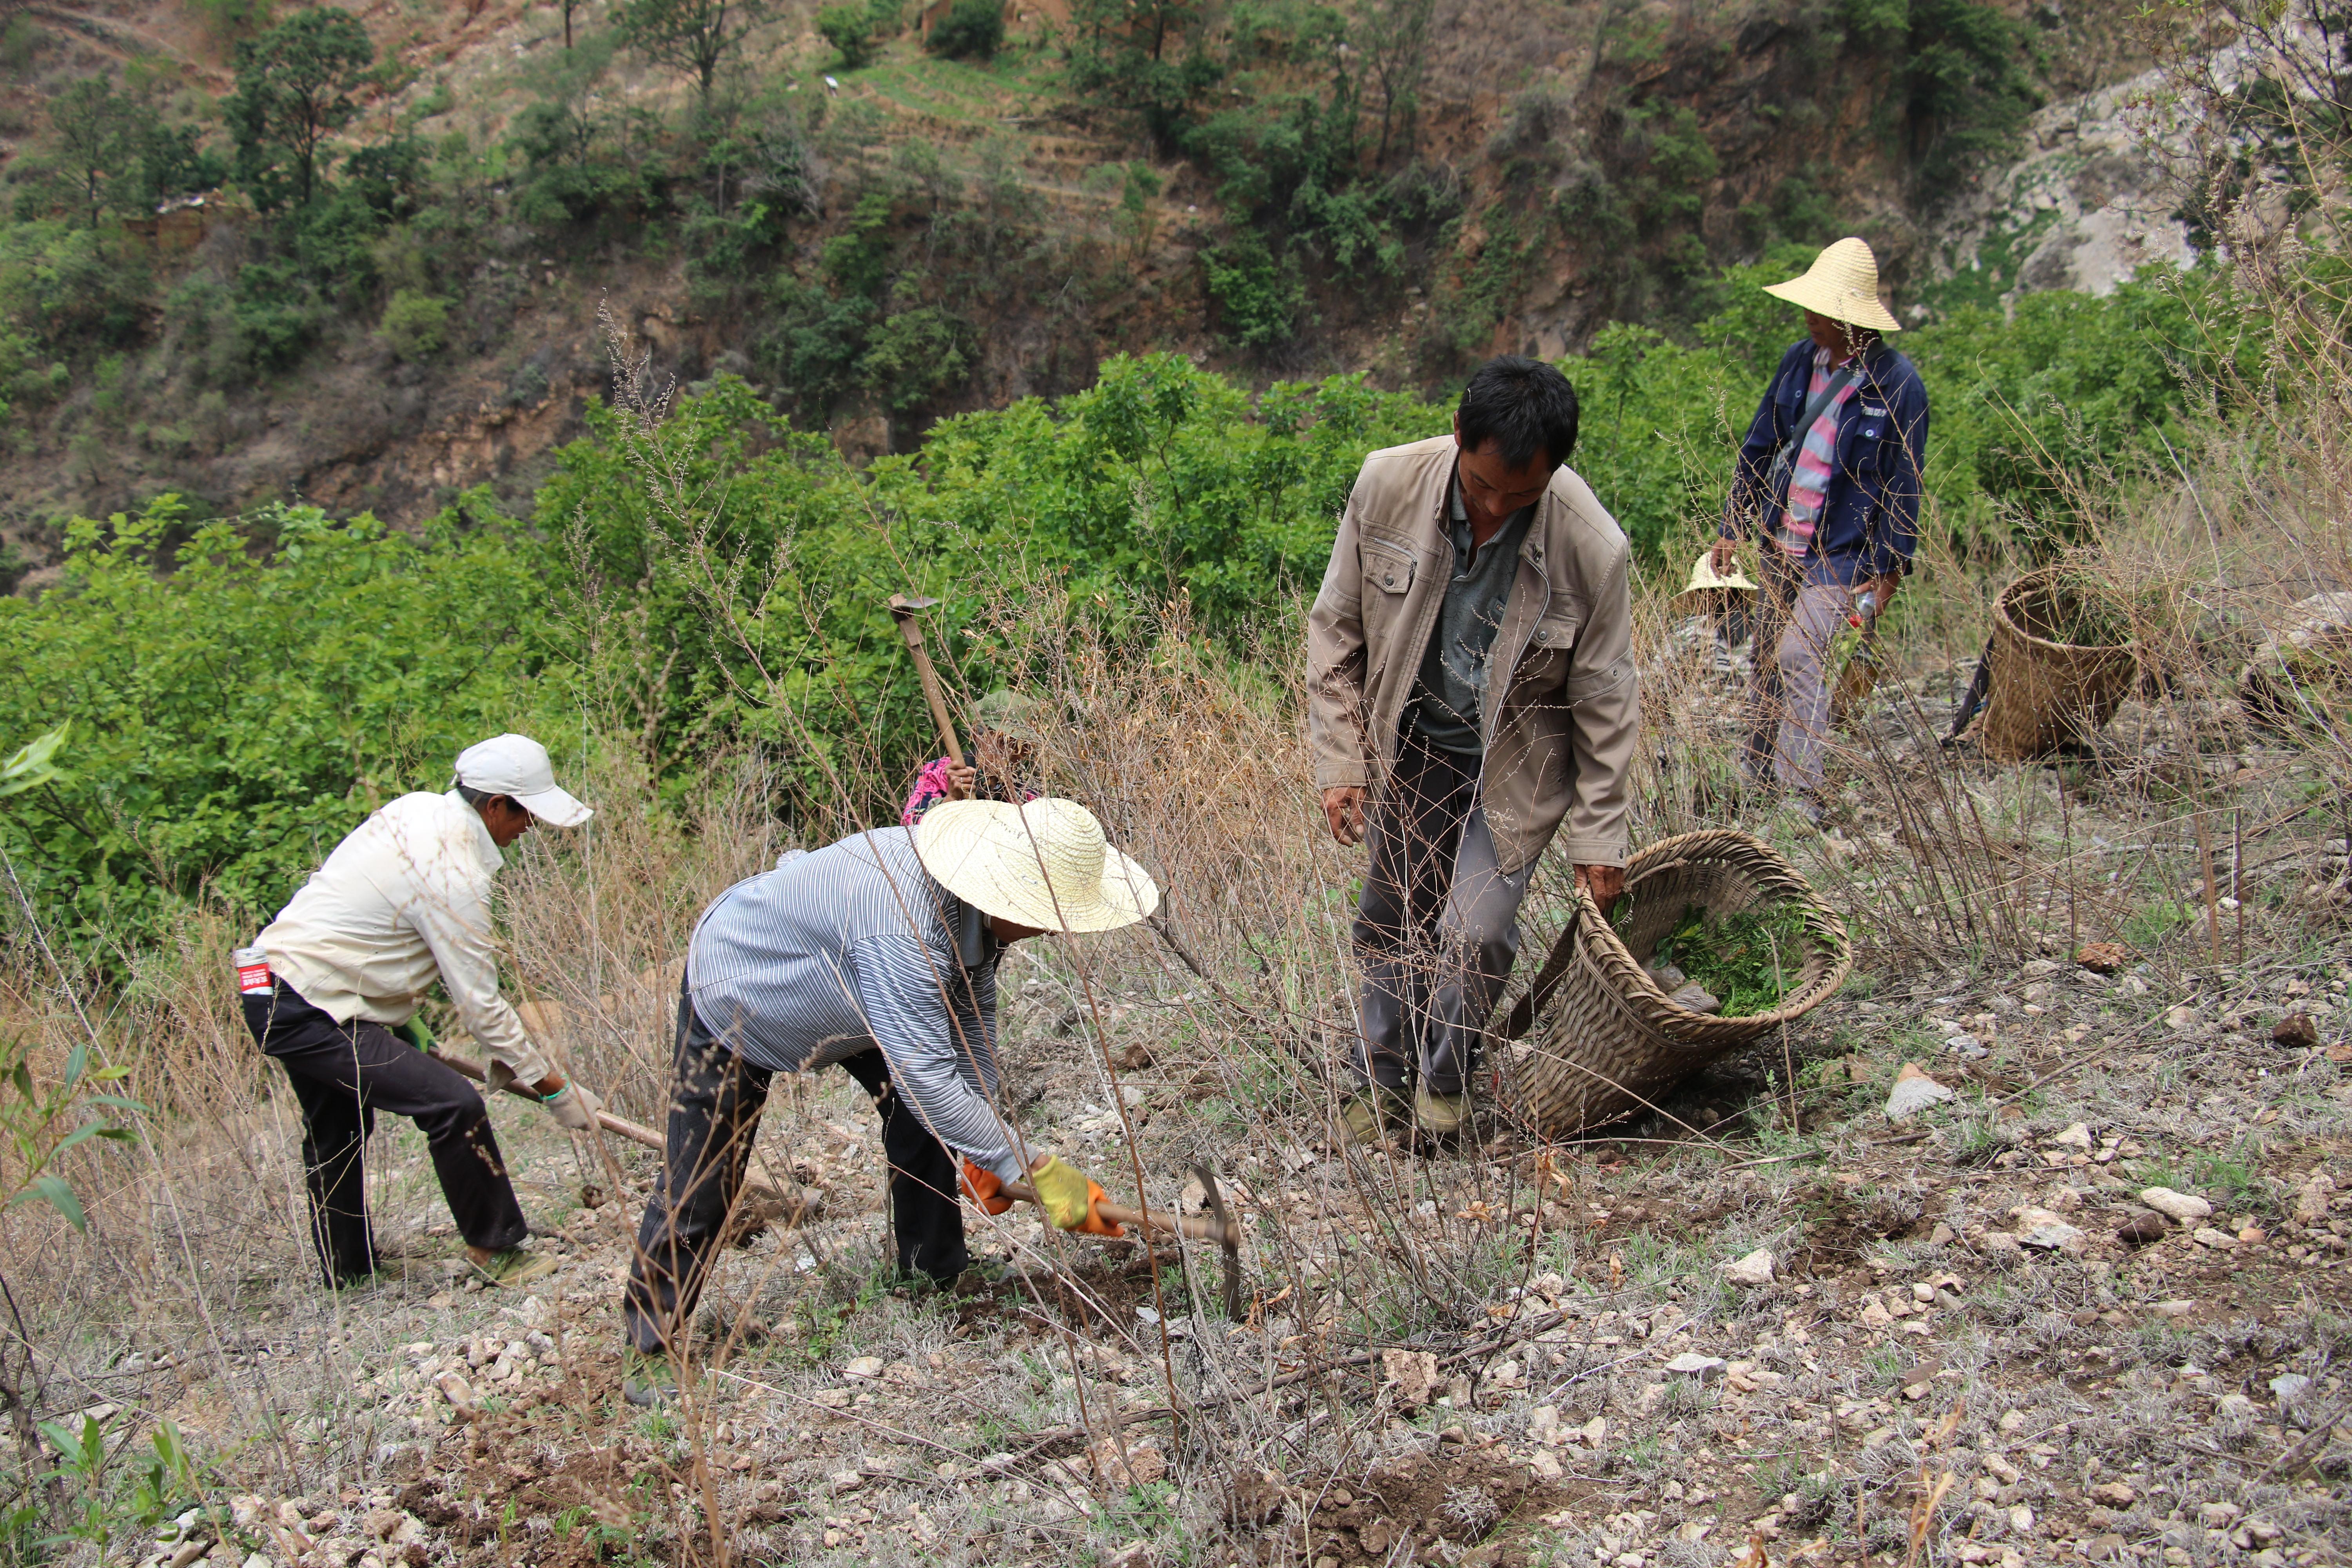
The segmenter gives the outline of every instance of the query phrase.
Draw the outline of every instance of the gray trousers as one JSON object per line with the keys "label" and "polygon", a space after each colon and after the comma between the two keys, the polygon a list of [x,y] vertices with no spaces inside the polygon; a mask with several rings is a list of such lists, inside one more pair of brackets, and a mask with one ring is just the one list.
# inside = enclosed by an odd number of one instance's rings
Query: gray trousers
{"label": "gray trousers", "polygon": [[1432,1093],[1456,1095],[1466,1089],[1480,1040],[1515,962],[1519,941],[1516,918],[1534,865],[1503,875],[1483,809],[1476,804],[1477,762],[1428,746],[1408,729],[1393,773],[1367,817],[1370,864],[1353,928],[1353,945],[1364,974],[1354,1067],[1359,1078],[1387,1089],[1407,1089],[1414,1074]]}
{"label": "gray trousers", "polygon": [[1763,581],[1756,609],[1743,764],[1751,779],[1774,778],[1782,787],[1816,796],[1823,784],[1832,710],[1828,664],[1830,643],[1844,626],[1853,600],[1853,590],[1838,579],[1836,564],[1813,554],[1793,558],[1768,540],[1761,550]]}

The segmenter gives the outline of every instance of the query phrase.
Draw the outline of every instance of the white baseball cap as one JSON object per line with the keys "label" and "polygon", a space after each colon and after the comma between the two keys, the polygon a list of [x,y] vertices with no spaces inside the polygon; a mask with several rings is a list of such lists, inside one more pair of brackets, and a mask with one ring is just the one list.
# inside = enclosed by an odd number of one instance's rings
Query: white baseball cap
{"label": "white baseball cap", "polygon": [[486,795],[503,795],[516,801],[541,820],[559,827],[576,826],[591,818],[593,812],[555,784],[549,754],[543,746],[529,737],[509,732],[473,745],[460,753],[455,765],[457,784]]}

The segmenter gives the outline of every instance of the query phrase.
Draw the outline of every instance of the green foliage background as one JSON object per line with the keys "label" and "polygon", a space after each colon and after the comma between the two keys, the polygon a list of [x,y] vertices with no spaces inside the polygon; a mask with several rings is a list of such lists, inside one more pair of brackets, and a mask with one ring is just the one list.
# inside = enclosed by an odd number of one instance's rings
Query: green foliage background
{"label": "green foliage background", "polygon": [[[856,468],[740,380],[724,376],[650,430],[625,413],[597,407],[525,523],[469,500],[412,535],[286,506],[191,527],[174,497],[136,514],[72,523],[65,580],[36,600],[0,598],[0,660],[25,675],[0,689],[0,751],[71,721],[66,779],[0,803],[0,840],[38,898],[91,947],[138,936],[202,893],[263,917],[368,808],[406,787],[443,788],[456,751],[504,727],[529,729],[563,754],[621,709],[674,794],[716,749],[751,743],[780,760],[786,815],[820,802],[887,819],[903,776],[933,745],[920,695],[883,602],[909,588],[948,600],[938,627],[971,692],[1022,675],[996,644],[959,636],[988,605],[1015,599],[1141,647],[1178,597],[1188,619],[1243,647],[1287,639],[1325,565],[1337,515],[1366,452],[1447,429],[1451,405],[1344,376],[1248,389],[1176,354],[1112,358],[1087,391],[942,420],[919,452]],[[1966,556],[2067,535],[2079,493],[2163,465],[2193,420],[2228,413],[2210,390],[2259,365],[2259,318],[2241,340],[2206,348],[2195,324],[2227,304],[2217,275],[2153,273],[2107,297],[2032,295],[2009,318],[1968,310],[1898,341],[1919,363],[1933,401],[1927,529]],[[1621,325],[1565,367],[1585,404],[1577,468],[1625,525],[1644,570],[1675,572],[1711,532],[1734,448],[1792,325],[1755,284],[1786,271],[1779,259],[1718,276],[1718,308],[1686,342]]]}

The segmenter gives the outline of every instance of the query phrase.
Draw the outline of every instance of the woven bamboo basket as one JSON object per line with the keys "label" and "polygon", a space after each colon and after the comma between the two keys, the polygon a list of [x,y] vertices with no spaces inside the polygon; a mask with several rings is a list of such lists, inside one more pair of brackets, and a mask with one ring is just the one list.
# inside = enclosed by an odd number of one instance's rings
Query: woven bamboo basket
{"label": "woven bamboo basket", "polygon": [[2020,576],[2004,590],[1994,609],[1990,653],[1990,702],[1979,731],[1984,752],[1998,761],[2015,762],[2047,756],[2063,748],[2086,742],[2108,721],[2131,687],[2139,665],[2135,643],[2086,647],[2053,639],[2060,595],[2079,593],[2085,581],[2081,572],[2053,566]]}
{"label": "woven bamboo basket", "polygon": [[[1851,970],[1851,945],[1844,927],[1794,868],[1759,839],[1725,828],[1680,835],[1637,852],[1627,866],[1628,929],[1622,939],[1584,892],[1577,889],[1572,946],[1558,947],[1511,1022],[1514,1028],[1531,1024],[1530,1043],[1508,1054],[1509,1100],[1522,1118],[1546,1137],[1570,1137],[1652,1105],[1679,1079],[1810,1011],[1833,994]],[[1803,952],[1790,955],[1794,979],[1779,1009],[1736,1018],[1692,1013],[1672,1004],[1643,965],[1693,906],[1720,919],[1759,904],[1786,901],[1800,906],[1806,939]]]}

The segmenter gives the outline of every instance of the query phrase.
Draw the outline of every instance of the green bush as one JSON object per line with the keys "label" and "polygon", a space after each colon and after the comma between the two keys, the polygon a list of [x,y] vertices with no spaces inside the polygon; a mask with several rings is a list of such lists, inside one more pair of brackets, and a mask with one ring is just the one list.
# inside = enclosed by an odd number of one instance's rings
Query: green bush
{"label": "green bush", "polygon": [[191,527],[183,503],[166,495],[141,512],[68,523],[63,581],[36,601],[0,597],[0,663],[17,673],[0,687],[0,753],[72,720],[66,781],[0,802],[0,840],[43,908],[88,949],[158,932],[185,900],[204,891],[258,918],[273,912],[331,846],[376,804],[410,788],[445,788],[454,753],[482,735],[525,728],[554,745],[578,725],[568,681],[546,662],[549,556],[544,544],[505,526],[464,529],[448,514],[415,533],[388,531],[365,515],[338,524],[313,507],[278,507]]}
{"label": "green bush", "polygon": [[59,219],[0,226],[0,324],[53,355],[68,356],[97,349],[127,345],[140,336],[152,297],[152,277],[141,255],[112,227],[76,227]]}
{"label": "green bush", "polygon": [[427,360],[438,355],[446,347],[449,332],[449,308],[446,300],[412,289],[399,289],[392,294],[381,317],[377,335],[398,359],[409,362]]}
{"label": "green bush", "polygon": [[840,54],[840,69],[856,70],[871,62],[876,45],[873,23],[867,7],[844,4],[821,7],[815,16],[816,31]]}
{"label": "green bush", "polygon": [[1305,284],[1295,261],[1276,257],[1257,231],[1247,230],[1234,236],[1229,243],[1204,250],[1201,257],[1214,323],[1223,336],[1236,347],[1262,351],[1281,346],[1296,334],[1298,315],[1305,305]]}
{"label": "green bush", "polygon": [[1004,32],[1002,0],[955,0],[946,15],[934,24],[925,46],[931,54],[950,58],[992,59],[1003,43]]}
{"label": "green bush", "polygon": [[959,385],[968,373],[977,335],[970,323],[936,306],[920,306],[889,315],[871,335],[866,352],[857,363],[860,374],[891,408],[901,411],[915,409]]}

